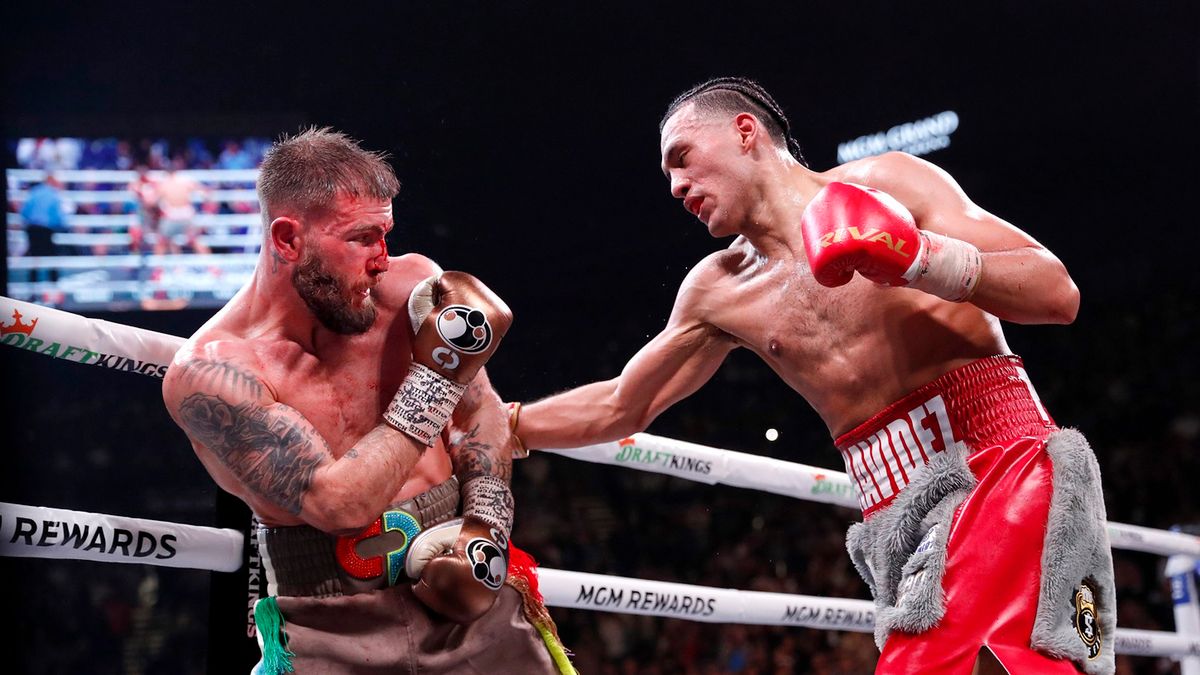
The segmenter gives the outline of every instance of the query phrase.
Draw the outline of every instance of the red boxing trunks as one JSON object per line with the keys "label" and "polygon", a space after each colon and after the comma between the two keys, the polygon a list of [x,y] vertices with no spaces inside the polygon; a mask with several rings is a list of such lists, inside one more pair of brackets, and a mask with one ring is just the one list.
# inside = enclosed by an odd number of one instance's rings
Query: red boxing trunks
{"label": "red boxing trunks", "polygon": [[1044,439],[1056,428],[1037,396],[1018,356],[999,356],[976,361],[947,373],[907,395],[835,441],[854,485],[865,517],[890,504],[907,485],[916,469],[929,463],[931,458],[961,441],[972,449],[1024,437]]}
{"label": "red boxing trunks", "polygon": [[1012,673],[1113,673],[1112,637],[1115,621],[1111,552],[1108,547],[1098,469],[1090,449],[1077,431],[1059,431],[1041,404],[1018,357],[1000,356],[978,360],[948,373],[912,392],[837,440],[864,512],[864,522],[851,527],[847,543],[853,562],[870,586],[877,606],[876,639],[883,652],[876,673],[969,674],[985,648]]}

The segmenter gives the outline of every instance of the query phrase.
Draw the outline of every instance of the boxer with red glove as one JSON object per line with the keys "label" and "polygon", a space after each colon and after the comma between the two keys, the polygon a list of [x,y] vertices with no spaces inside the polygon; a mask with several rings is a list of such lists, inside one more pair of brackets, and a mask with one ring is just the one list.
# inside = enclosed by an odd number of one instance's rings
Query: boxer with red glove
{"label": "boxer with red glove", "polygon": [[412,362],[407,376],[383,416],[390,425],[431,446],[445,427],[468,384],[492,355],[512,322],[512,313],[504,301],[474,277],[466,273],[450,271],[429,277],[416,286],[409,297],[408,310],[414,334]]}
{"label": "boxer with red glove", "polygon": [[804,211],[801,222],[806,252],[813,274],[819,283],[829,287],[840,286],[849,282],[856,271],[864,277],[881,285],[915,288],[953,302],[962,302],[971,297],[980,279],[982,261],[979,249],[970,243],[933,232],[918,229],[913,217],[905,207],[885,192],[856,184],[835,181],[828,184],[817,193]]}

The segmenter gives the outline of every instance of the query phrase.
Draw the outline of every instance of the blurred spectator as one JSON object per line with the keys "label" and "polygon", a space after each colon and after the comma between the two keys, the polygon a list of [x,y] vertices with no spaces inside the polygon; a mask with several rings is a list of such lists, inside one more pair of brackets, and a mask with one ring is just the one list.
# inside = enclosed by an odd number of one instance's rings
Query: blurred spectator
{"label": "blurred spectator", "polygon": [[83,147],[83,153],[79,168],[87,170],[106,169],[117,168],[117,140],[110,138],[98,138],[86,142]]}
{"label": "blurred spectator", "polygon": [[121,170],[127,170],[132,169],[135,164],[131,143],[125,140],[118,140],[116,144],[114,166],[105,168],[113,168]]}
{"label": "blurred spectator", "polygon": [[239,142],[232,140],[227,140],[218,159],[217,166],[218,169],[240,170],[255,168],[256,164],[255,159],[250,153],[243,149]]}
{"label": "blurred spectator", "polygon": [[[153,234],[151,240],[158,237],[161,210],[159,204],[159,191],[157,182],[149,176],[149,168],[144,162],[136,167],[136,176],[128,185],[127,189],[132,193],[137,215],[136,225],[130,228],[131,244],[131,251],[141,251],[145,242],[147,234]],[[156,240],[155,245],[159,246]]]}
{"label": "blurred spectator", "polygon": [[51,171],[77,168],[83,153],[83,144],[79,139],[69,138],[54,139],[50,138],[24,138],[18,142],[16,152],[18,165],[24,168],[37,169]]}
{"label": "blurred spectator", "polygon": [[215,164],[213,156],[208,147],[201,139],[193,138],[189,138],[186,143],[186,147],[185,154],[188,158],[188,167],[194,169],[210,169],[215,168]]}
{"label": "blurred spectator", "polygon": [[[50,174],[43,182],[32,187],[29,191],[27,200],[21,210],[21,216],[24,222],[29,244],[27,256],[55,256],[59,254],[59,248],[53,241],[54,233],[62,231],[66,228],[66,217],[61,190],[62,184],[54,174]],[[58,277],[58,269],[50,268],[37,269],[38,281],[56,281]]]}

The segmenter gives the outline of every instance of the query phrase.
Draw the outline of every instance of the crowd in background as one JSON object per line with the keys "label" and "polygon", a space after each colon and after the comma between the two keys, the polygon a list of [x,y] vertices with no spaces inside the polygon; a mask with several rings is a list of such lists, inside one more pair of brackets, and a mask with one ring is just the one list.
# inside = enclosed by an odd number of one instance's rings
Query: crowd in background
{"label": "crowd in background", "polygon": [[109,138],[24,138],[11,143],[9,148],[17,167],[50,171],[61,170],[134,170],[141,164],[152,170],[164,170],[172,166],[182,169],[249,169],[257,167],[270,144],[270,140],[256,137],[217,139],[195,138],[174,139],[156,138],[129,139]]}

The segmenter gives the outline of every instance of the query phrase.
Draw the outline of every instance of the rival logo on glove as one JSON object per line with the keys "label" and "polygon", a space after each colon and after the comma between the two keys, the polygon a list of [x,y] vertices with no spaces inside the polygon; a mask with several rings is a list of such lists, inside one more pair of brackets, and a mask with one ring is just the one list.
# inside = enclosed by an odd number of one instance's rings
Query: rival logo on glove
{"label": "rival logo on glove", "polygon": [[480,353],[489,347],[492,341],[492,329],[484,312],[478,309],[463,305],[453,305],[443,310],[438,317],[436,324],[440,337],[455,350],[468,354]]}
{"label": "rival logo on glove", "polygon": [[826,248],[834,243],[850,239],[881,243],[894,252],[904,257],[911,257],[911,253],[906,252],[902,249],[908,242],[904,239],[897,238],[893,240],[892,234],[875,228],[868,228],[865,232],[861,232],[857,226],[850,226],[825,233],[819,240],[821,247]]}

